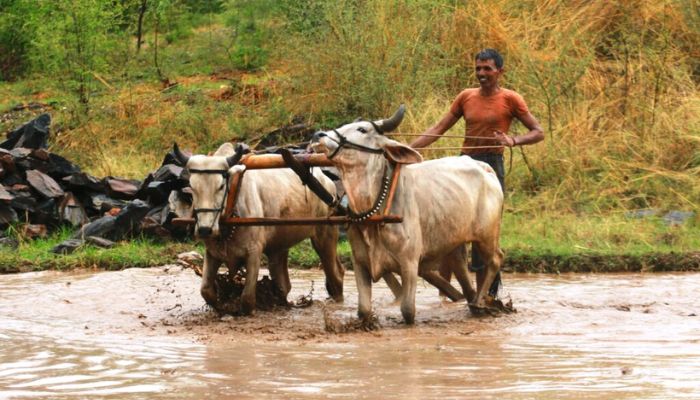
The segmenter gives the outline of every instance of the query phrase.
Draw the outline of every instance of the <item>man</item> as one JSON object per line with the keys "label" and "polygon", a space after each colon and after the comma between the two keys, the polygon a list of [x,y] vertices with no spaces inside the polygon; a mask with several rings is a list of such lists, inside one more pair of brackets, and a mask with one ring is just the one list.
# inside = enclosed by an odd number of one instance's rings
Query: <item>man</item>
{"label": "man", "polygon": [[[499,87],[499,80],[504,72],[502,56],[495,49],[484,49],[475,56],[475,71],[480,87],[466,89],[459,93],[448,111],[438,123],[428,129],[410,145],[415,148],[423,148],[435,141],[456,123],[460,118],[464,118],[466,123],[465,138],[461,154],[470,156],[474,159],[488,163],[496,172],[502,188],[505,192],[503,152],[504,148],[537,143],[544,139],[543,130],[536,119],[529,111],[524,99],[517,92]],[[477,284],[481,284],[485,276],[484,264],[480,259],[477,251],[473,247],[471,271],[477,273]],[[514,117],[530,130],[525,135],[515,136],[507,134]],[[499,272],[489,290],[489,294],[496,299],[501,281]]]}

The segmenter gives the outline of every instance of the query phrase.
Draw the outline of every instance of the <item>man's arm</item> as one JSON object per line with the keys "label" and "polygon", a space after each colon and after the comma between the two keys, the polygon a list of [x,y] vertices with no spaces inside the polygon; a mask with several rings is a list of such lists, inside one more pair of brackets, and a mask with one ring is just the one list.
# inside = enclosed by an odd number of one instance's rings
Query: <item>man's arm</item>
{"label": "man's arm", "polygon": [[533,144],[544,140],[544,133],[542,128],[536,118],[529,112],[528,113],[518,118],[529,131],[529,132],[523,135],[517,136],[506,135],[506,134],[498,130],[494,131],[494,135],[503,146],[512,147],[519,145],[524,145]]}
{"label": "man's arm", "polygon": [[[424,135],[442,135],[453,126],[460,119],[452,114],[452,112],[448,111],[437,124],[429,128],[421,134]],[[439,138],[439,136],[420,136],[410,144],[410,147],[415,148],[422,148],[428,146]]]}

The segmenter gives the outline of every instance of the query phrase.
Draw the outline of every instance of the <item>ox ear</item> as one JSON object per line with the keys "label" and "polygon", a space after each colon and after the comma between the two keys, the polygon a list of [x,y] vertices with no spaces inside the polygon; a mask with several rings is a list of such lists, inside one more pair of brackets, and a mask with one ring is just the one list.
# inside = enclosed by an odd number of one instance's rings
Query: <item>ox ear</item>
{"label": "ox ear", "polygon": [[228,171],[230,176],[240,173],[246,170],[246,166],[241,164],[239,164],[232,166]]}
{"label": "ox ear", "polygon": [[398,164],[408,164],[419,163],[423,161],[422,156],[416,151],[410,147],[400,143],[393,141],[388,143],[383,146],[384,154],[386,158]]}

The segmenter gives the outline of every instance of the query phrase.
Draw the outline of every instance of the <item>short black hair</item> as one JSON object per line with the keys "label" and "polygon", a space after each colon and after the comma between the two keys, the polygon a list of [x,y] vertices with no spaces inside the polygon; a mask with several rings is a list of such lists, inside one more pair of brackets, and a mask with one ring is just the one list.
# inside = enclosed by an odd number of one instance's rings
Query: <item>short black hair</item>
{"label": "short black hair", "polygon": [[480,60],[485,61],[490,59],[494,61],[496,67],[499,69],[503,68],[504,63],[503,58],[500,53],[496,50],[491,48],[481,50],[479,53],[477,53],[475,57],[475,61]]}

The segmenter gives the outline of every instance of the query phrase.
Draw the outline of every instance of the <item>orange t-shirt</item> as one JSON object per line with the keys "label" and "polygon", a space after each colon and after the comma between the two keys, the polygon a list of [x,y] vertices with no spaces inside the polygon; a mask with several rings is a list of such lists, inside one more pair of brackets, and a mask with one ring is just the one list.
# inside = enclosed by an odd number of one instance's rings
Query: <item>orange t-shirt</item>
{"label": "orange t-shirt", "polygon": [[[457,118],[464,117],[466,124],[465,136],[488,137],[494,137],[493,131],[498,130],[507,134],[513,118],[521,118],[530,112],[522,96],[512,90],[501,88],[496,94],[489,96],[481,96],[479,88],[469,88],[462,91],[455,99],[450,108],[450,112]],[[498,146],[499,142],[495,140],[464,138],[463,147],[491,146]],[[472,155],[489,153],[494,154],[503,154],[504,148],[495,148],[462,149],[461,154]]]}

